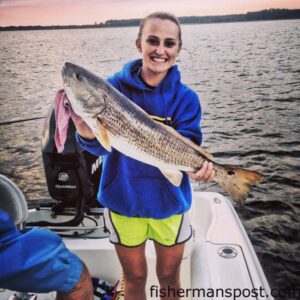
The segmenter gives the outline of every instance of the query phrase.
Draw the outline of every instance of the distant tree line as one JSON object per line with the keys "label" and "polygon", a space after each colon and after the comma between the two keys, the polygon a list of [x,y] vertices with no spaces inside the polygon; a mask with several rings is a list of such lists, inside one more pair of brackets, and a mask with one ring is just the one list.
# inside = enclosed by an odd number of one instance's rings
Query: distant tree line
{"label": "distant tree line", "polygon": [[245,14],[236,14],[217,16],[205,16],[199,17],[195,16],[185,17],[179,17],[181,24],[188,24],[207,23],[230,22],[256,21],[261,20],[271,20],[294,19],[300,19],[300,9],[291,10],[287,9],[268,9],[270,10],[265,10],[254,12],[249,12]]}
{"label": "distant tree line", "polygon": [[[179,17],[180,24],[192,24],[211,23],[234,22],[256,21],[265,20],[273,20],[296,19],[300,19],[300,9],[270,9],[254,12],[249,12],[245,14],[236,14],[217,16],[193,16]],[[61,29],[69,29],[92,28],[99,28],[120,27],[139,26],[140,22],[140,19],[125,19],[123,20],[108,20],[104,22],[100,23],[95,22],[93,25],[64,25],[42,26],[16,26],[0,27],[0,31],[15,30],[38,30]]]}
{"label": "distant tree line", "polygon": [[[181,24],[193,24],[210,23],[233,22],[253,21],[262,20],[300,19],[300,9],[291,10],[287,9],[270,9],[256,12],[249,12],[245,14],[236,14],[216,16],[187,16],[178,18]],[[98,24],[99,27],[116,27],[135,26],[139,26],[140,22],[140,19],[129,19],[125,20],[107,20],[106,22]]]}

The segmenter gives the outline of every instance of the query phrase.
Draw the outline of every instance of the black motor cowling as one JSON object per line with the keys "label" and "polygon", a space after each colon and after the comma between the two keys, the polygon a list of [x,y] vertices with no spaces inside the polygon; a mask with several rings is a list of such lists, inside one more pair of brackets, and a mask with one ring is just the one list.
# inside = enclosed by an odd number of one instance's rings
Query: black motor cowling
{"label": "black motor cowling", "polygon": [[[46,120],[43,130],[42,137],[42,155],[46,180],[50,196],[54,199],[59,201],[55,211],[62,210],[67,207],[74,207],[77,211],[77,216],[75,221],[64,225],[77,225],[83,217],[83,211],[88,207],[98,207],[100,206],[97,200],[97,195],[101,172],[101,168],[102,158],[93,155],[80,147],[76,140],[75,135],[76,129],[72,120],[70,119],[67,133],[67,137],[64,148],[63,153],[58,153],[55,143],[55,133],[56,123],[54,110],[51,109]],[[55,225],[48,222],[41,222],[40,226]]]}

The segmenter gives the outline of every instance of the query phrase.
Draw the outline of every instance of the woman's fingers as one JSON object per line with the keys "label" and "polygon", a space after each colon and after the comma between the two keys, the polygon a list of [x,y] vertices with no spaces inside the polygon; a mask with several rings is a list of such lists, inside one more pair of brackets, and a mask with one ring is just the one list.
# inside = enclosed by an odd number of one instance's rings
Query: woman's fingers
{"label": "woman's fingers", "polygon": [[193,180],[200,181],[205,181],[209,182],[213,181],[215,175],[215,171],[213,169],[213,163],[211,162],[205,161],[202,166],[198,171],[194,172],[187,172],[188,176]]}

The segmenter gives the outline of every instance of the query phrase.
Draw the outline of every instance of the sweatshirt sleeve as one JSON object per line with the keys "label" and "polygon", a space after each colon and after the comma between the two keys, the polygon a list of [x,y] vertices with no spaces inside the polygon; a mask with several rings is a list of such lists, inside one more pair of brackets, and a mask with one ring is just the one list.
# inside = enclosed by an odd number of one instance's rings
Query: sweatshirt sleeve
{"label": "sweatshirt sleeve", "polygon": [[83,265],[80,259],[66,248],[61,238],[56,234],[47,230],[35,228],[19,231],[14,225],[11,218],[7,213],[0,209],[0,287],[23,292],[33,292],[42,293],[54,291],[68,292],[73,289],[79,280],[83,269]]}
{"label": "sweatshirt sleeve", "polygon": [[96,156],[101,156],[109,154],[109,153],[99,142],[96,138],[91,140],[90,139],[86,139],[81,136],[80,136],[78,132],[76,132],[75,135],[76,140],[81,147],[86,150],[92,154]]}
{"label": "sweatshirt sleeve", "polygon": [[189,88],[185,87],[179,95],[178,100],[177,98],[178,103],[177,108],[175,112],[175,116],[173,116],[173,126],[179,133],[188,138],[200,146],[202,142],[202,133],[200,124],[201,120],[202,112],[200,102],[198,97],[196,93]]}

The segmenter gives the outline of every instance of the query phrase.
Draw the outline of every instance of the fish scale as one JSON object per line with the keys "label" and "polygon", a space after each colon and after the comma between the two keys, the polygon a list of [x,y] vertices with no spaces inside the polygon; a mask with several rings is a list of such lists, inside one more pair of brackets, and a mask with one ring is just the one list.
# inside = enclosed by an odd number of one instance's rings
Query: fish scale
{"label": "fish scale", "polygon": [[103,125],[109,132],[117,137],[120,137],[128,139],[133,147],[135,147],[143,152],[148,152],[155,158],[159,160],[175,166],[186,166],[187,169],[194,170],[200,168],[205,160],[201,154],[192,148],[191,148],[185,143],[178,139],[174,139],[172,135],[167,131],[162,131],[160,127],[165,126],[158,123],[153,126],[152,119],[149,118],[150,125],[141,120],[133,119],[136,121],[132,122],[132,116],[128,114],[128,118],[125,118],[123,113],[116,111],[115,106],[107,106],[103,119],[99,115],[98,117]]}

